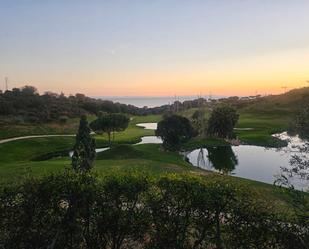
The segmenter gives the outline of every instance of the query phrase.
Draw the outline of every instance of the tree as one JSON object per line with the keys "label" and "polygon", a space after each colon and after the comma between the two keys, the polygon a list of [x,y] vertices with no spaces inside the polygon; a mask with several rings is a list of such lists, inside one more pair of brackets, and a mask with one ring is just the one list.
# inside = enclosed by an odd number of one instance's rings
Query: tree
{"label": "tree", "polygon": [[309,105],[300,110],[298,114],[296,116],[295,127],[295,131],[303,138],[309,139]]}
{"label": "tree", "polygon": [[204,136],[205,130],[205,128],[207,121],[205,117],[205,111],[203,109],[199,109],[195,111],[192,116],[192,121],[196,130],[197,130],[200,135]]}
{"label": "tree", "polygon": [[210,117],[208,121],[208,125],[207,132],[210,136],[211,135],[223,138],[231,138],[233,135],[233,130],[239,118],[239,114],[237,114],[236,110],[228,106],[221,106],[223,107],[218,107],[213,110]]}
{"label": "tree", "polygon": [[190,122],[187,118],[181,116],[175,115],[165,117],[162,121],[158,122],[158,126],[156,132],[156,136],[158,136],[162,138],[163,142],[163,147],[167,150],[178,150],[180,147],[181,143],[188,141],[189,139],[193,137],[195,133],[193,128]]}
{"label": "tree", "polygon": [[92,168],[93,163],[95,159],[96,154],[95,147],[95,140],[91,137],[90,132],[91,131],[88,125],[88,122],[86,116],[82,116],[80,120],[80,123],[78,132],[76,136],[76,142],[73,149],[72,164],[72,166],[75,171],[79,171],[83,172],[88,171]]}
{"label": "tree", "polygon": [[110,147],[112,144],[111,139],[113,136],[113,141],[114,139],[115,132],[118,132],[123,131],[127,128],[129,123],[129,119],[126,115],[117,113],[107,114],[102,113],[97,119],[90,123],[90,125],[91,129],[100,134],[101,133],[107,133],[108,137],[109,145]]}
{"label": "tree", "polygon": [[21,88],[21,92],[24,94],[31,95],[38,94],[38,91],[36,87],[27,85]]}

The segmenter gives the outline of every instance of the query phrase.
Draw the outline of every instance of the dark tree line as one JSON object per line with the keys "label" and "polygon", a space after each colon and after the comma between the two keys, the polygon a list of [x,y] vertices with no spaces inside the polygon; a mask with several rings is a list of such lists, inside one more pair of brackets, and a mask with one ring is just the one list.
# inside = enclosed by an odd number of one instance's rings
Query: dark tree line
{"label": "dark tree line", "polygon": [[139,108],[132,105],[121,104],[106,100],[96,99],[88,97],[82,94],[78,94],[69,96],[65,96],[64,94],[56,94],[51,92],[47,92],[41,95],[38,93],[36,88],[31,86],[26,86],[21,88],[15,88],[10,91],[7,91],[3,93],[0,92],[0,116],[2,120],[10,120],[9,118],[16,122],[43,122],[54,121],[65,122],[65,117],[71,118],[78,117],[84,114],[93,114],[97,115],[99,112],[116,113],[125,113],[135,115],[143,115],[147,113],[143,108]]}
{"label": "dark tree line", "polygon": [[98,115],[99,112],[116,113],[123,113],[135,115],[162,114],[169,112],[173,113],[192,108],[196,108],[204,106],[213,106],[221,102],[237,107],[243,106],[251,103],[256,100],[250,98],[246,99],[242,98],[234,97],[218,100],[207,100],[203,98],[198,98],[194,100],[189,100],[182,102],[176,100],[173,104],[150,108],[146,107],[140,108],[135,106],[112,102],[108,100],[96,99],[88,97],[83,94],[79,94],[67,96],[51,92],[46,92],[43,94],[39,94],[36,88],[32,86],[25,86],[20,88],[14,88],[3,93],[0,90],[0,118],[2,121],[25,122],[43,122],[54,121],[65,122],[66,118],[79,117],[84,114],[93,114]]}

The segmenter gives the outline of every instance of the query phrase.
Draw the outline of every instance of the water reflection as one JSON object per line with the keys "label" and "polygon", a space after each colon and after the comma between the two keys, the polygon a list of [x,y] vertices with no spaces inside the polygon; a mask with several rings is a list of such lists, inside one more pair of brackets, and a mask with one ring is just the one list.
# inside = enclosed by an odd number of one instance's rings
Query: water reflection
{"label": "water reflection", "polygon": [[197,166],[201,168],[207,169],[209,168],[209,164],[206,164],[204,149],[202,148],[201,147],[198,153],[197,160]]}
{"label": "water reflection", "polygon": [[210,170],[214,170],[227,174],[232,172],[235,168],[238,163],[238,160],[231,147],[232,146],[220,146],[216,147],[212,147],[200,148],[198,151],[197,160],[196,165],[201,168]]}
{"label": "water reflection", "polygon": [[[288,143],[287,146],[280,149],[246,145],[234,146],[201,148],[186,153],[187,159],[192,165],[205,169],[218,171],[235,175],[240,177],[273,184],[276,179],[276,176],[280,175],[283,168],[290,169],[294,171],[296,170],[290,165],[292,158],[295,162],[296,155],[305,158],[303,161],[309,162],[309,149],[306,151],[299,149],[305,146],[307,141],[303,141],[296,136],[289,136],[285,133],[284,133],[274,135],[282,139],[286,139]],[[308,182],[300,181],[298,178],[293,183],[297,189],[308,187]],[[309,166],[308,168],[305,170],[309,170]]]}
{"label": "water reflection", "polygon": [[238,160],[231,147],[232,146],[220,146],[218,147],[207,147],[208,153],[208,158],[214,168],[219,171],[223,173],[229,173],[233,171],[238,163]]}

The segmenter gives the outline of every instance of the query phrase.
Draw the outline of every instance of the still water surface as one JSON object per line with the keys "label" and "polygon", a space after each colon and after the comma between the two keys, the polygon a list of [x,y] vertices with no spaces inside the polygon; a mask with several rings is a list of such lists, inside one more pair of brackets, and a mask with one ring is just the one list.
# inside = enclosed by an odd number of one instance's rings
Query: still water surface
{"label": "still water surface", "polygon": [[[288,146],[281,148],[268,148],[257,146],[244,145],[236,146],[229,146],[207,147],[193,150],[185,153],[188,160],[192,165],[205,169],[230,174],[249,179],[263,182],[273,184],[276,176],[280,173],[280,167],[289,167],[291,156],[297,154],[301,154],[299,147],[304,145],[306,141],[302,141],[298,136],[289,136],[285,131],[284,133],[273,135],[288,141]],[[297,189],[305,188],[304,182],[294,179]]]}
{"label": "still water surface", "polygon": [[136,124],[136,126],[144,128],[144,129],[155,130],[157,129],[157,123],[138,123],[140,124]]}

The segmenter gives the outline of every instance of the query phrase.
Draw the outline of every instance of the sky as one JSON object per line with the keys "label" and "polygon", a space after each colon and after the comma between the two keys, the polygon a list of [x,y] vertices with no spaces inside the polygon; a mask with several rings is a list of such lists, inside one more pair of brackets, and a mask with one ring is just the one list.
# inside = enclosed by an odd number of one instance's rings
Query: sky
{"label": "sky", "polygon": [[9,77],[9,87],[20,87],[27,84],[36,86],[42,94],[44,91],[63,92],[67,94],[83,93],[92,96],[162,96],[185,95],[246,95],[280,93],[284,91],[283,87],[294,88],[308,86],[309,72],[309,0],[303,0],[139,0],[44,0],[0,0],[0,90],[4,87],[4,78]]}

